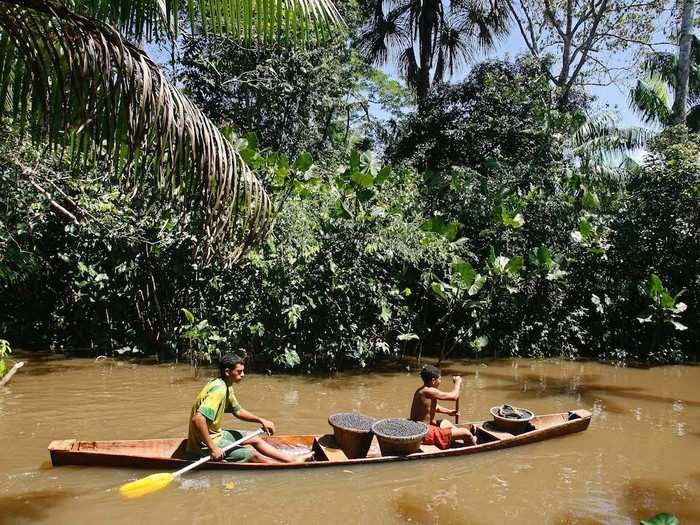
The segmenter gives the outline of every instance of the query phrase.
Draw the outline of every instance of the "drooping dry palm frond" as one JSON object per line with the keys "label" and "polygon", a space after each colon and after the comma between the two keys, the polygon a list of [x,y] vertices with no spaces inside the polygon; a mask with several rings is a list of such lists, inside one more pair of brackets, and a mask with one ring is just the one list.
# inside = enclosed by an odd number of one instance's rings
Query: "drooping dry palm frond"
{"label": "drooping dry palm frond", "polygon": [[78,159],[110,158],[125,187],[137,190],[151,174],[155,179],[156,197],[170,197],[190,210],[208,242],[203,244],[210,254],[220,242],[234,241],[236,248],[228,255],[234,260],[258,236],[269,227],[270,201],[263,188],[230,144],[208,118],[169,83],[157,66],[144,52],[124,41],[118,32],[110,26],[77,14],[59,5],[34,10],[0,1],[0,34],[9,36],[0,40],[0,98],[9,86],[9,72],[13,72],[11,118],[21,125],[26,124],[33,139],[58,151],[68,150]]}

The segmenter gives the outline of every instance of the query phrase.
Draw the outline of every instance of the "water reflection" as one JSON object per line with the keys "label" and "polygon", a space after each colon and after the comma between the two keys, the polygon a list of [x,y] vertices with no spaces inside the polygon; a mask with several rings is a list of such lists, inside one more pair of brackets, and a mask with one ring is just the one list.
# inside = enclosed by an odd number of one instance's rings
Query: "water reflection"
{"label": "water reflection", "polygon": [[698,506],[698,489],[696,480],[684,480],[664,481],[653,479],[637,479],[630,482],[624,487],[620,503],[625,514],[637,521],[648,518],[662,512],[668,512],[677,516],[682,523],[700,523],[700,510]]}
{"label": "water reflection", "polygon": [[392,500],[392,505],[400,519],[405,523],[413,523],[421,525],[436,525],[441,524],[464,525],[471,525],[479,523],[474,516],[470,516],[458,505],[456,488],[453,484],[449,490],[439,490],[428,496],[424,494],[417,494],[411,491],[402,491]]}

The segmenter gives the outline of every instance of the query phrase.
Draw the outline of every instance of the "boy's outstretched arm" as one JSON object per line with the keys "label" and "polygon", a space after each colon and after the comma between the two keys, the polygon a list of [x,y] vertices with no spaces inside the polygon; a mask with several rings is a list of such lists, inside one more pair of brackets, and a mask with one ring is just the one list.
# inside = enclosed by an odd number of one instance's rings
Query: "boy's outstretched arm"
{"label": "boy's outstretched arm", "polygon": [[462,380],[461,376],[453,376],[454,385],[453,389],[449,392],[445,392],[433,387],[423,389],[423,394],[427,397],[433,399],[439,400],[443,400],[456,401],[459,397],[460,389],[461,391]]}

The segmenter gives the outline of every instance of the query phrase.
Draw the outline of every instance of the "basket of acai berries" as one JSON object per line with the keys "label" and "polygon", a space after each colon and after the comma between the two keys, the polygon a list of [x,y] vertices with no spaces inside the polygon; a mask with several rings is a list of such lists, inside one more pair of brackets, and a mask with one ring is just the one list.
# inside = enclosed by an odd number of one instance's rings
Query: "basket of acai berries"
{"label": "basket of acai berries", "polygon": [[328,420],[329,424],[333,427],[335,440],[348,458],[353,459],[366,457],[371,444],[373,435],[371,428],[376,419],[357,413],[338,413],[330,416]]}
{"label": "basket of acai berries", "polygon": [[380,420],[372,425],[372,431],[376,436],[381,452],[383,456],[400,455],[405,455],[420,451],[420,444],[428,429],[426,423],[400,418]]}

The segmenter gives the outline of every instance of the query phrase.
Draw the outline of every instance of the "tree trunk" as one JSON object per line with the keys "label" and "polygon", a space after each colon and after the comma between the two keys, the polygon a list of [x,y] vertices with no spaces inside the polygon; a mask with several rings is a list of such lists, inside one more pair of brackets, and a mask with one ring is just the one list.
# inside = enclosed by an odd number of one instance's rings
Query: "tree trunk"
{"label": "tree trunk", "polygon": [[424,101],[428,94],[430,86],[430,73],[432,64],[433,46],[433,30],[436,20],[436,0],[425,0],[419,18],[419,63],[417,83],[417,96],[419,105]]}
{"label": "tree trunk", "polygon": [[686,119],[688,91],[692,39],[692,35],[694,12],[694,4],[695,0],[684,0],[679,43],[679,52],[677,78],[677,88],[673,108],[671,123],[676,124],[685,123]]}

